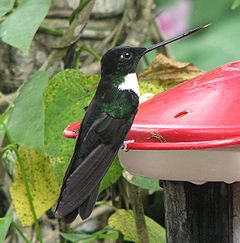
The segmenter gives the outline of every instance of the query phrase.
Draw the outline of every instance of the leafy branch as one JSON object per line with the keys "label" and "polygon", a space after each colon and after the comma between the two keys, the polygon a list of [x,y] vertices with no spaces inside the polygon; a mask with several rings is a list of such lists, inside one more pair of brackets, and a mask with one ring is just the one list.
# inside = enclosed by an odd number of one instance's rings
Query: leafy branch
{"label": "leafy branch", "polygon": [[[22,175],[23,180],[25,187],[31,212],[33,217],[39,242],[42,243],[43,243],[42,236],[39,224],[37,218],[35,208],[33,202],[33,197],[32,197],[28,181],[25,170],[23,162],[21,157],[19,153],[17,148],[16,147],[15,151],[17,159]],[[3,127],[7,138],[10,144],[15,144],[12,138],[11,137],[9,132],[3,120],[2,116],[0,116],[0,123]]]}
{"label": "leafy branch", "polygon": [[41,67],[40,70],[49,70],[54,64],[58,64],[63,58],[66,54],[67,51],[69,47],[75,43],[79,38],[81,33],[86,25],[90,16],[92,9],[95,3],[95,0],[90,0],[85,3],[84,8],[80,8],[80,12],[79,12],[74,15],[75,17],[71,23],[69,27],[62,37],[60,41],[58,46],[53,50]]}

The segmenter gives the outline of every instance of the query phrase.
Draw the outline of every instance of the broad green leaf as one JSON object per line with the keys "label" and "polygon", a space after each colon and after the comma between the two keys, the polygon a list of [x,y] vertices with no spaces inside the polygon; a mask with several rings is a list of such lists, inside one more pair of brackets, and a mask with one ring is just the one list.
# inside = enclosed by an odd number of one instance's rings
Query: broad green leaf
{"label": "broad green leaf", "polygon": [[73,139],[68,139],[63,136],[63,132],[66,127],[71,124],[82,119],[85,113],[84,107],[88,106],[95,92],[95,87],[98,81],[98,77],[90,77],[84,76],[76,70],[72,70],[68,69],[59,73],[51,79],[44,93],[45,115],[45,147],[47,152],[51,159],[55,171],[60,183],[61,183],[67,165],[71,157],[74,148],[75,142]]}
{"label": "broad green leaf", "polygon": [[235,9],[240,6],[240,0],[234,0],[232,7],[232,9]]}
{"label": "broad green leaf", "polygon": [[159,185],[159,180],[151,178],[147,178],[139,176],[135,176],[126,171],[124,171],[123,174],[124,178],[129,182],[144,189],[150,190],[153,191],[157,191],[161,190],[160,186]]}
{"label": "broad green leaf", "polygon": [[[24,167],[33,200],[34,205],[37,217],[39,217],[45,213],[55,203],[59,193],[57,180],[54,174],[48,158],[44,157],[37,152],[33,149],[28,149],[23,147],[19,147],[19,153],[21,158],[24,163]],[[14,181],[11,186],[10,191],[11,197],[15,208],[17,213],[18,218],[24,226],[29,226],[33,223],[33,219],[29,204],[28,198],[26,192],[21,173],[18,163],[16,163]]]}
{"label": "broad green leaf", "polygon": [[48,77],[47,72],[36,72],[21,88],[18,97],[16,98],[14,107],[11,113],[7,123],[7,127],[10,134],[14,141],[15,142],[20,145],[29,148],[34,148],[39,151],[43,150],[44,138],[44,120],[43,97],[43,93],[48,81]]}
{"label": "broad green leaf", "polygon": [[0,3],[0,17],[4,16],[4,15],[10,11],[13,7],[13,5],[15,1],[16,0],[1,0]]}
{"label": "broad green leaf", "polygon": [[79,242],[77,241],[86,242],[91,242],[97,239],[98,238],[94,235],[83,234],[73,233],[60,233],[63,238],[69,241],[74,242]]}
{"label": "broad green leaf", "polygon": [[29,50],[31,45],[32,40],[35,34],[41,23],[45,17],[51,5],[51,0],[22,0],[16,10],[11,14],[1,23],[0,28],[0,36],[4,42],[17,48],[21,50],[26,54]]}
{"label": "broad green leaf", "polygon": [[[91,101],[95,92],[97,83],[99,80],[99,76],[86,76],[75,70],[70,69],[59,73],[50,81],[48,87],[46,88],[44,100],[45,100],[45,145],[47,153],[50,155],[54,170],[58,178],[59,184],[61,184],[66,168],[72,155],[75,142],[73,139],[67,139],[63,136],[63,132],[66,127],[71,124],[82,119],[85,113],[84,107],[86,107]],[[103,190],[111,184],[115,182],[122,173],[122,169],[117,159],[110,168],[110,170],[104,178],[100,189]]]}
{"label": "broad green leaf", "polygon": [[[110,217],[108,222],[111,227],[116,230],[120,231],[124,236],[126,238],[131,241],[138,242],[137,239],[136,228],[133,214],[132,210],[129,210],[119,209]],[[147,227],[149,239],[149,243],[154,243],[156,242],[161,243],[165,243],[166,241],[165,229],[160,225],[150,218],[146,216],[145,215],[145,219]]]}
{"label": "broad green leaf", "polygon": [[10,226],[12,221],[13,213],[10,209],[5,216],[6,217],[0,218],[0,242],[4,242],[4,241],[6,237]]}

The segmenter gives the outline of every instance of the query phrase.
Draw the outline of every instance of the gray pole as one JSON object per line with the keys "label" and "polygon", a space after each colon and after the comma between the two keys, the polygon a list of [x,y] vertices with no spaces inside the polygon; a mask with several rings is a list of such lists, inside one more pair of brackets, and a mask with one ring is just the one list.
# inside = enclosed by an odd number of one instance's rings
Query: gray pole
{"label": "gray pole", "polygon": [[197,185],[187,182],[163,181],[165,209],[165,218],[168,243],[240,243],[240,182],[229,184],[221,182],[211,182],[201,185]]}

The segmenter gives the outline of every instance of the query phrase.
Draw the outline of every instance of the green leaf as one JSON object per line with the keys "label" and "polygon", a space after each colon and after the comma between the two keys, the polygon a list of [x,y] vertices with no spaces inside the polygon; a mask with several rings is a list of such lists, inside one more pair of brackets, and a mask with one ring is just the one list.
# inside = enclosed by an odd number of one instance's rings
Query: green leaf
{"label": "green leaf", "polygon": [[[44,100],[45,100],[45,138],[46,152],[50,155],[54,170],[58,178],[59,184],[61,184],[66,168],[72,155],[75,142],[73,139],[67,139],[63,136],[63,132],[66,127],[71,124],[82,119],[85,113],[84,107],[88,106],[95,93],[97,83],[99,79],[99,76],[85,76],[78,71],[73,69],[69,69],[59,73],[50,81],[48,87],[46,88]],[[103,180],[101,186],[101,190],[103,190],[116,181],[122,173],[122,169],[117,159],[115,160]]]}
{"label": "green leaf", "polygon": [[232,9],[235,9],[240,6],[240,0],[234,0],[233,4],[232,5]]}
{"label": "green leaf", "polygon": [[[55,203],[57,198],[59,194],[59,188],[56,177],[53,172],[53,170],[48,158],[44,157],[33,149],[27,149],[23,147],[19,147],[19,153],[21,158],[24,163],[24,167],[26,175],[29,185],[37,217],[39,218],[42,215]],[[34,222],[30,208],[28,198],[26,192],[25,186],[22,178],[21,171],[19,167],[19,163],[16,163],[15,170],[14,181],[11,186],[10,191],[11,196],[18,218],[21,222],[23,226],[30,226]]]}
{"label": "green leaf", "polygon": [[4,241],[6,237],[10,226],[12,221],[13,214],[12,210],[9,210],[6,215],[5,217],[1,218],[0,219],[0,242],[4,242]]}
{"label": "green leaf", "polygon": [[74,242],[79,242],[77,241],[84,242],[90,242],[94,241],[101,239],[118,239],[118,237],[119,233],[117,231],[113,231],[112,228],[107,226],[101,230],[98,231],[98,232],[91,234],[72,233],[60,233],[63,238],[69,241]]}
{"label": "green leaf", "polygon": [[37,72],[22,86],[16,99],[14,107],[11,113],[7,123],[7,127],[11,136],[16,143],[27,148],[34,148],[39,151],[43,151],[44,139],[44,118],[43,97],[43,93],[48,81],[48,77],[47,72]]}
{"label": "green leaf", "polygon": [[[120,231],[124,236],[126,238],[131,241],[137,242],[137,238],[136,229],[134,218],[132,210],[129,210],[119,209],[110,217],[108,222],[111,227],[116,230]],[[161,243],[165,243],[166,241],[165,229],[160,225],[150,218],[146,216],[145,217],[146,224],[147,226],[149,239],[149,243],[154,243],[156,242]]]}
{"label": "green leaf", "polygon": [[142,94],[147,93],[151,93],[155,95],[156,94],[163,92],[166,88],[164,84],[160,84],[156,82],[148,81],[140,81],[139,83],[140,93]]}
{"label": "green leaf", "polygon": [[[5,134],[5,131],[2,125],[0,125],[0,147],[2,145]],[[1,163],[1,162],[0,161],[0,163]]]}
{"label": "green leaf", "polygon": [[63,238],[69,241],[74,242],[80,241],[83,242],[89,242],[97,239],[98,238],[94,235],[83,234],[73,233],[60,233]]}
{"label": "green leaf", "polygon": [[129,182],[144,189],[150,190],[153,191],[157,191],[161,190],[160,186],[159,185],[159,180],[151,178],[147,178],[139,176],[135,176],[126,171],[124,171],[123,174],[124,178]]}
{"label": "green leaf", "polygon": [[4,15],[10,11],[11,11],[12,7],[13,9],[13,5],[15,1],[16,0],[1,0],[0,5],[0,17],[4,16]]}
{"label": "green leaf", "polygon": [[54,167],[54,170],[58,178],[59,183],[61,183],[68,163],[73,152],[75,141],[72,139],[68,139],[63,136],[63,132],[66,127],[71,124],[82,119],[85,113],[84,107],[86,107],[90,102],[95,92],[95,87],[98,80],[98,76],[90,77],[85,76],[76,70],[72,70],[68,69],[59,73],[51,79],[48,86],[45,91],[44,97],[45,111],[45,147],[48,154],[51,158],[51,161]]}
{"label": "green leaf", "polygon": [[29,50],[31,45],[32,40],[35,34],[41,23],[45,17],[51,5],[51,0],[22,0],[16,10],[11,14],[1,23],[0,28],[0,36],[4,42],[17,48],[21,50],[26,54]]}
{"label": "green leaf", "polygon": [[112,239],[117,240],[119,236],[119,233],[116,231],[112,231],[114,232],[105,233],[101,233],[97,234],[97,239]]}

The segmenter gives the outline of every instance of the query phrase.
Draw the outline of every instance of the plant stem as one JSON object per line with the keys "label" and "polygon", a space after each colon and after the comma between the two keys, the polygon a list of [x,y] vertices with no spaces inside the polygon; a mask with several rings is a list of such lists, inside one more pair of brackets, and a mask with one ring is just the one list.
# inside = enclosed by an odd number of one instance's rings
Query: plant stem
{"label": "plant stem", "polygon": [[90,1],[91,0],[82,0],[81,2],[80,0],[79,6],[74,10],[69,19],[69,22],[72,23],[72,22],[78,13],[80,13],[83,9]]}
{"label": "plant stem", "polygon": [[85,45],[84,46],[83,44],[82,49],[88,52],[89,53],[99,61],[101,60],[101,56],[93,49],[89,46]]}
{"label": "plant stem", "polygon": [[14,222],[12,222],[12,225],[21,236],[26,243],[30,243],[30,242],[26,237],[18,225]]}
{"label": "plant stem", "polygon": [[[66,224],[60,220],[58,220],[59,228],[59,232],[66,233],[67,233],[71,232],[71,229],[69,225],[67,224]],[[59,239],[60,243],[64,243],[69,242],[63,238],[61,234],[59,234]]]}
{"label": "plant stem", "polygon": [[138,237],[138,242],[144,243],[148,243],[149,241],[148,237],[148,233],[146,224],[144,216],[144,212],[143,205],[142,201],[140,188],[134,185],[129,183],[131,200],[132,207],[135,221],[137,237]]}
{"label": "plant stem", "polygon": [[78,69],[79,63],[79,58],[80,54],[82,51],[86,51],[94,57],[99,61],[101,60],[101,58],[99,54],[94,50],[90,47],[84,44],[85,45],[80,45],[76,47],[73,60],[72,62],[72,66],[74,69]]}
{"label": "plant stem", "polygon": [[74,14],[74,18],[66,32],[64,33],[59,42],[59,46],[58,49],[55,48],[48,57],[45,61],[44,63],[39,70],[49,70],[49,68],[55,64],[58,64],[66,54],[69,47],[76,42],[79,38],[82,31],[86,25],[91,13],[93,7],[95,3],[95,0],[90,0],[88,1],[83,1],[87,4],[84,7],[79,10],[82,10],[75,15]]}
{"label": "plant stem", "polygon": [[[33,200],[28,182],[23,162],[17,149],[16,147],[15,151],[18,163],[19,163],[20,170],[22,174],[23,182],[25,186],[26,191],[30,207],[34,221],[34,222],[36,229],[38,239],[40,243],[43,243],[42,236],[39,224],[37,220],[37,218],[34,205],[33,202]],[[11,137],[5,124],[2,118],[2,116],[0,116],[0,125],[1,123],[5,131],[6,136],[10,144],[14,144],[14,142]]]}
{"label": "plant stem", "polygon": [[63,35],[63,31],[59,29],[51,27],[47,25],[42,23],[39,28],[39,30],[47,34],[50,34],[56,36],[61,36]]}

